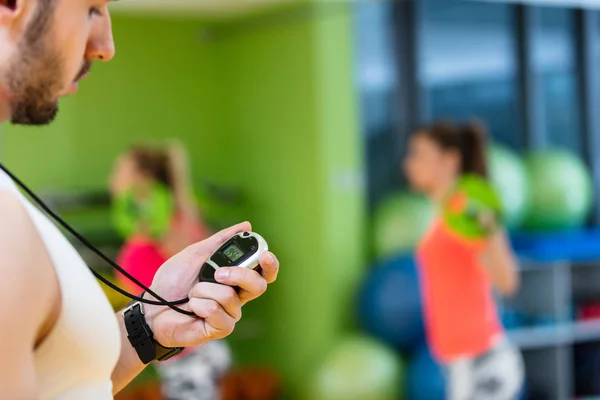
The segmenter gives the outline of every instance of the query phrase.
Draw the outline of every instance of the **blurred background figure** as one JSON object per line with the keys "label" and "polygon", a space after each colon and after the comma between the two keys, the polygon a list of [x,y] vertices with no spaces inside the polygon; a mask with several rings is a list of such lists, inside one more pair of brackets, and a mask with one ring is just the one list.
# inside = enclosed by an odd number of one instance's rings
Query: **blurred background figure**
{"label": "blurred background figure", "polygon": [[439,122],[415,131],[410,138],[409,150],[404,169],[410,185],[414,190],[427,196],[435,205],[436,213],[426,234],[421,240],[417,250],[428,343],[438,362],[443,363],[447,377],[447,399],[452,400],[504,400],[517,399],[523,382],[523,365],[521,356],[504,334],[493,295],[493,287],[504,295],[514,294],[518,286],[518,275],[516,262],[500,221],[493,215],[492,204],[488,205],[482,193],[460,187],[461,178],[476,175],[482,185],[487,185],[486,134],[481,126],[473,124],[459,125],[448,122]]}
{"label": "blurred background figure", "polygon": [[[208,228],[203,224],[193,192],[186,152],[182,145],[174,141],[166,146],[135,145],[118,157],[110,179],[110,191],[112,196],[115,223],[125,242],[116,260],[122,268],[149,288],[156,272],[166,260],[188,245],[202,240],[210,235]],[[156,365],[163,387],[163,392],[166,400],[218,400],[220,396],[220,381],[231,366],[230,348],[224,340],[210,342],[200,347],[187,349],[179,356]],[[142,291],[121,273],[116,277],[121,287],[126,288],[132,293],[140,295]]]}
{"label": "blurred background figure", "polygon": [[[113,217],[118,231],[126,241],[117,259],[139,280],[146,285],[151,284],[155,271],[164,261],[183,248],[209,236],[209,231],[200,217],[197,203],[194,196],[186,152],[178,142],[173,142],[164,148],[147,145],[136,145],[118,157],[110,179],[110,191],[113,198]],[[119,281],[126,287],[137,292],[136,286],[122,276]]]}

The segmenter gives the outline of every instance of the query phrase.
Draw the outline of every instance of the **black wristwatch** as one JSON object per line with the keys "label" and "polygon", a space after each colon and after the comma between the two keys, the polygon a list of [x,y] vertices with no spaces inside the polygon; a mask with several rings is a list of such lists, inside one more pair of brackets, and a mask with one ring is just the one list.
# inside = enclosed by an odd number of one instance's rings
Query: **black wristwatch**
{"label": "black wristwatch", "polygon": [[153,333],[146,321],[142,302],[134,301],[122,312],[124,322],[128,335],[128,340],[136,351],[141,361],[145,364],[147,364],[155,360],[164,361],[182,352],[184,347],[168,348],[161,345],[154,339]]}

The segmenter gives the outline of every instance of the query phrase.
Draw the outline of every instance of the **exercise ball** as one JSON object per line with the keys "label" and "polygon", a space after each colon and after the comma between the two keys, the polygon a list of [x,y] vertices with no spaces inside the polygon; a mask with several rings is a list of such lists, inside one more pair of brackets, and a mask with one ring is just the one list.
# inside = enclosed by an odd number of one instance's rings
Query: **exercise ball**
{"label": "exercise ball", "polygon": [[401,254],[411,253],[428,227],[433,215],[433,205],[425,198],[411,193],[401,192],[388,197],[377,207],[374,215],[373,232],[375,254],[377,258],[382,259]]}
{"label": "exercise ball", "polygon": [[310,398],[316,400],[398,400],[403,390],[404,370],[402,363],[393,350],[373,339],[360,336],[352,336],[339,342],[317,370],[314,380],[311,386],[312,392]]}
{"label": "exercise ball", "polygon": [[488,161],[489,177],[492,184],[499,194],[503,209],[503,222],[509,228],[518,228],[521,224],[527,210],[528,198],[528,188],[527,175],[524,164],[517,155],[504,146],[495,145],[488,148]]}
{"label": "exercise ball", "polygon": [[529,397],[529,393],[526,380],[524,380],[524,381],[519,394],[518,396],[518,400],[527,400]]}
{"label": "exercise ball", "polygon": [[592,204],[592,180],[583,162],[570,152],[558,149],[531,152],[527,157],[525,162],[530,193],[529,205],[523,226],[528,230],[539,231],[547,231],[574,228],[581,226],[585,221],[590,211]]}
{"label": "exercise ball", "polygon": [[418,272],[413,258],[406,257],[386,261],[372,268],[359,291],[357,319],[359,324],[365,331],[396,348],[400,350],[407,350],[424,340],[424,330],[420,298]]}
{"label": "exercise ball", "polygon": [[423,346],[415,352],[409,362],[406,380],[406,391],[405,398],[412,400],[445,400],[445,388],[446,384],[442,369],[434,360],[431,354],[426,346]]}

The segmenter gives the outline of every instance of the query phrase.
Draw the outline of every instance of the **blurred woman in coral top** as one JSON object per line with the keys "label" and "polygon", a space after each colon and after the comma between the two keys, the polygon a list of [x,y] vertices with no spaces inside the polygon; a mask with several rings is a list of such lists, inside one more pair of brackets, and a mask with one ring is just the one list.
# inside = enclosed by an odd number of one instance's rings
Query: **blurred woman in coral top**
{"label": "blurred woman in coral top", "polygon": [[[508,341],[501,325],[493,293],[494,289],[503,295],[511,295],[517,290],[519,281],[516,260],[502,229],[479,239],[466,238],[447,224],[439,212],[417,248],[417,257],[420,271],[421,291],[428,345],[437,361],[444,366],[447,377],[447,396],[449,400],[510,400],[518,398],[523,381],[524,370],[521,355]],[[474,174],[487,179],[485,130],[477,124],[458,125],[448,122],[439,122],[416,131],[411,135],[408,154],[404,166],[406,176],[413,189],[425,195],[441,209],[460,177],[466,174]]]}

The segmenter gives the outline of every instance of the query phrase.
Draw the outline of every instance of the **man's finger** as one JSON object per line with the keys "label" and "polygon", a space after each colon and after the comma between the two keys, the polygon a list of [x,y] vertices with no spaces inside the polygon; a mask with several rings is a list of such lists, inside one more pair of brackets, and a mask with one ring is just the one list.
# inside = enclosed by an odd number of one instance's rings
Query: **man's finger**
{"label": "man's finger", "polygon": [[233,288],[229,286],[205,282],[203,282],[195,285],[189,293],[189,298],[191,299],[196,298],[214,300],[222,307],[225,312],[237,321],[241,319],[242,314],[241,310],[242,304],[237,294]]}
{"label": "man's finger", "polygon": [[243,292],[247,292],[247,297],[253,299],[263,294],[267,288],[267,281],[257,271],[249,269],[237,267],[223,267],[215,272],[215,279],[222,284],[234,287],[239,287]]}
{"label": "man's finger", "polygon": [[269,283],[273,283],[277,278],[279,270],[279,262],[275,255],[269,252],[265,252],[260,258],[259,262],[262,270],[261,273],[265,280]]}
{"label": "man's finger", "polygon": [[205,323],[217,330],[226,332],[227,335],[232,331],[236,321],[228,314],[225,311],[216,301],[208,299],[198,298],[192,298],[188,303],[189,309],[205,321]]}

